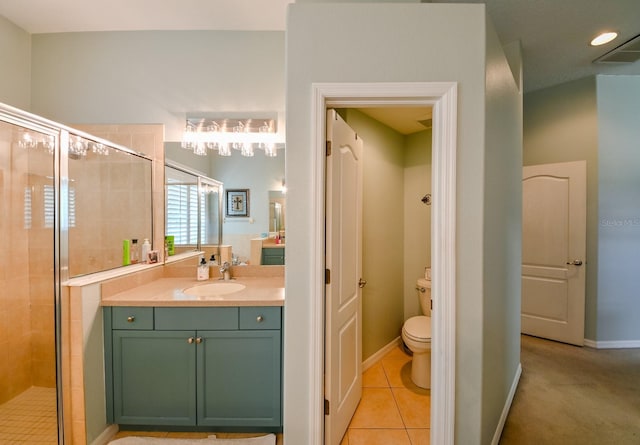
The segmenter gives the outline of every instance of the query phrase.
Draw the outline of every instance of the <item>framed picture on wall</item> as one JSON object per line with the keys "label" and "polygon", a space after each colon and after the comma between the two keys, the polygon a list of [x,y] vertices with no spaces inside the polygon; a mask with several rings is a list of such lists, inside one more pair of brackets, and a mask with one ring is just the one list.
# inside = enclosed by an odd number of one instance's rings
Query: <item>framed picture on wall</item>
{"label": "framed picture on wall", "polygon": [[230,189],[226,191],[226,217],[249,217],[249,189]]}

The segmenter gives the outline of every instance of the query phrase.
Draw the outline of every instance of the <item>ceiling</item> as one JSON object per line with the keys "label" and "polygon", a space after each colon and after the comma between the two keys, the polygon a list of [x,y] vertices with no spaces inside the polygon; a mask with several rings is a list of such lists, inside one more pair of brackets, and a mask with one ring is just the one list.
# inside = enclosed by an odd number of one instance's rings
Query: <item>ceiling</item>
{"label": "ceiling", "polygon": [[[640,75],[640,61],[626,64],[593,64],[594,59],[640,34],[640,0],[423,0],[424,3],[484,3],[502,43],[521,41],[524,64],[524,91],[528,92],[595,74],[625,74]],[[292,0],[49,0],[1,0],[0,14],[32,34],[67,32],[133,30],[284,30],[286,25],[286,8]],[[603,30],[616,30],[620,35],[618,39],[602,47],[595,48],[588,45],[590,39]]]}

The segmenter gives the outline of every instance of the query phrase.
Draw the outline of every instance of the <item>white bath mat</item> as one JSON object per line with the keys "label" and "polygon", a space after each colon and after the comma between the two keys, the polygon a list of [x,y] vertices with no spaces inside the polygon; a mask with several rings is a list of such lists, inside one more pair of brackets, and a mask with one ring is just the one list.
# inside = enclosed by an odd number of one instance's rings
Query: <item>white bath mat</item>
{"label": "white bath mat", "polygon": [[109,443],[109,445],[275,445],[277,437],[273,434],[269,434],[264,436],[248,438],[237,438],[231,439],[210,437],[203,439],[183,439],[131,436],[115,440]]}

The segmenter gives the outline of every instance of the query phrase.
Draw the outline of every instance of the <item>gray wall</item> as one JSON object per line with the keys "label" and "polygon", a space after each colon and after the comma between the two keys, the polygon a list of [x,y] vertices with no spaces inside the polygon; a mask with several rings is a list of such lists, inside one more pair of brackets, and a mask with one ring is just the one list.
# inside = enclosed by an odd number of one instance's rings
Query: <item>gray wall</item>
{"label": "gray wall", "polygon": [[585,325],[585,338],[597,341],[598,285],[598,119],[595,77],[589,77],[526,94],[524,98],[524,132],[523,165],[532,165],[583,160],[587,161],[587,235]]}
{"label": "gray wall", "polygon": [[495,426],[499,421],[505,407],[505,401],[512,387],[519,363],[520,351],[522,200],[522,108],[521,82],[515,82],[511,68],[519,73],[522,65],[518,50],[512,51],[510,61],[514,66],[510,67],[493,27],[488,22],[486,42],[487,59],[486,74],[486,109],[484,169],[483,304],[483,383],[481,443],[491,443],[495,433]]}
{"label": "gray wall", "polygon": [[31,50],[31,35],[0,15],[0,102],[25,110],[30,110]]}
{"label": "gray wall", "polygon": [[[506,399],[504,388],[510,386],[519,362],[518,325],[514,309],[520,296],[512,283],[520,273],[520,260],[505,265],[505,256],[510,259],[519,248],[520,239],[497,239],[485,230],[485,225],[500,224],[506,207],[520,208],[521,196],[507,192],[487,207],[495,213],[485,215],[485,200],[494,198],[485,194],[485,162],[497,162],[493,170],[516,169],[519,183],[521,164],[513,165],[518,155],[508,153],[521,150],[511,131],[502,137],[500,125],[493,123],[486,142],[501,141],[485,160],[485,9],[482,5],[411,4],[292,4],[289,9],[287,40],[287,179],[290,186],[288,194],[288,262],[286,280],[288,294],[298,296],[310,295],[312,278],[319,272],[312,268],[314,246],[308,232],[314,217],[314,191],[308,179],[313,177],[311,111],[311,87],[314,82],[379,82],[458,81],[457,186],[457,268],[456,419],[455,426],[456,442],[465,444],[486,443],[497,427],[495,399]],[[312,375],[322,370],[309,370],[309,354],[291,354],[285,364],[285,437],[295,443],[309,443],[315,434],[310,421],[308,388],[313,386]],[[285,351],[304,351],[311,343],[311,302],[304,298],[287,299]],[[496,88],[486,85],[499,96],[487,112],[497,113],[496,120],[505,117],[498,109],[506,102],[508,112],[516,114],[506,120],[515,124],[521,111],[516,109],[502,84],[506,63],[493,63],[491,75],[498,76]],[[503,286],[484,289],[484,268],[491,262],[497,263],[487,277],[504,274]],[[485,312],[490,310],[498,323],[490,328],[494,332],[485,341]],[[497,361],[493,366],[505,369],[498,375],[489,374],[483,364],[485,360]],[[509,345],[494,340],[501,337],[515,338]],[[504,182],[517,188],[512,172]],[[486,302],[484,291],[496,292]],[[513,369],[513,374],[505,378],[506,369]],[[436,38],[438,45],[424,45]]]}
{"label": "gray wall", "polygon": [[32,111],[60,122],[81,124],[90,123],[160,123],[165,125],[166,141],[180,141],[187,113],[255,111],[283,113],[284,109],[284,32],[196,31],[141,31],[137,32],[99,32],[44,34],[33,35]]}
{"label": "gray wall", "polygon": [[638,277],[640,269],[640,82],[640,76],[597,76],[599,187],[599,235],[597,340],[602,342],[633,341],[636,348],[640,343],[640,300],[638,296]]}

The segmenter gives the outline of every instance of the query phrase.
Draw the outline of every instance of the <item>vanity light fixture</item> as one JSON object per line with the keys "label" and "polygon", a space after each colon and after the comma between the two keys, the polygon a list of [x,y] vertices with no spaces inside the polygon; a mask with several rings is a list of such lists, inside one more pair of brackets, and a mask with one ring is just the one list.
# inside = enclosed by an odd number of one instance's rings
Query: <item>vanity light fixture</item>
{"label": "vanity light fixture", "polygon": [[[68,150],[70,155],[77,157],[84,157],[89,152],[105,156],[109,155],[109,149],[105,144],[87,139],[78,135],[70,134]],[[47,135],[36,132],[32,132],[28,130],[23,130],[17,143],[20,148],[27,149],[42,149],[50,155],[54,154],[55,146],[55,138],[51,135]]]}
{"label": "vanity light fixture", "polygon": [[218,119],[196,118],[188,118],[186,124],[181,145],[183,148],[192,150],[196,155],[205,156],[209,150],[216,150],[220,156],[231,156],[233,150],[238,150],[242,156],[253,157],[256,149],[264,150],[265,156],[270,157],[277,156],[278,143],[277,139],[276,124],[275,119],[234,119],[228,118]]}
{"label": "vanity light fixture", "polygon": [[611,31],[612,32],[605,32],[601,33],[597,36],[591,40],[590,45],[593,46],[600,46],[610,42],[616,38],[617,38],[618,34],[619,33],[615,32]]}

